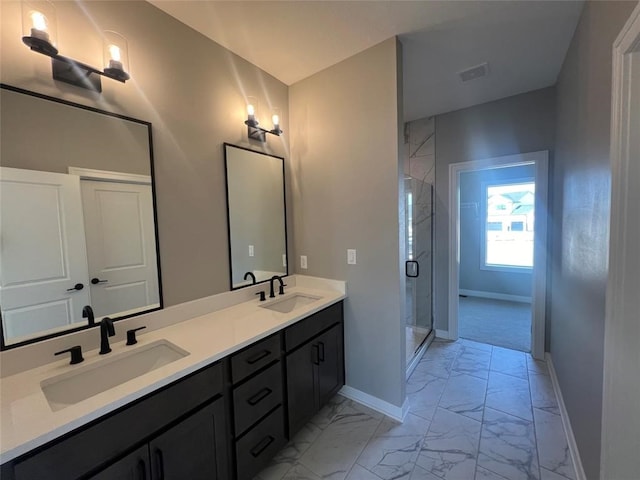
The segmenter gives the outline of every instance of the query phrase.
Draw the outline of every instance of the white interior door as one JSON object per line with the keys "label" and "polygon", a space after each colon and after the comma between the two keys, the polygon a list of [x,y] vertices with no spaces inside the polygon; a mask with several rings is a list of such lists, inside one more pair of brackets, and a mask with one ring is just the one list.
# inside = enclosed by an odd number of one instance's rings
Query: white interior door
{"label": "white interior door", "polygon": [[25,339],[34,334],[40,335],[84,322],[81,315],[82,307],[90,304],[84,231],[79,178],[71,175],[0,167],[0,198],[2,209],[0,236],[0,302],[2,309],[2,320],[6,343],[14,343]]}
{"label": "white interior door", "polygon": [[124,315],[159,306],[159,299],[154,219],[151,186],[142,184],[87,180],[82,179],[81,185],[87,243],[89,270],[91,285],[92,306],[96,316]]}

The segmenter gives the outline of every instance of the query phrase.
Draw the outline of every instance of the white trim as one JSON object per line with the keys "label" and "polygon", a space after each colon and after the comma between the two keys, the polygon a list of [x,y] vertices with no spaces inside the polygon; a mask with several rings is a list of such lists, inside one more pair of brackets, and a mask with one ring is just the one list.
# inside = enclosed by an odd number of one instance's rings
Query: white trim
{"label": "white trim", "polygon": [[108,171],[68,166],[68,174],[80,176],[83,179],[87,180],[110,181],[122,183],[130,183],[151,185],[152,181],[151,176],[145,175],[133,174],[121,172]]}
{"label": "white trim", "polygon": [[639,104],[638,91],[631,81],[638,82],[640,47],[640,5],[637,5],[613,44],[612,61],[612,98],[610,162],[612,171],[611,189],[609,259],[605,317],[602,418],[600,479],[635,477],[640,467],[639,451],[640,409],[638,405],[638,382],[639,342],[637,284],[639,275],[635,265],[638,259],[637,246],[639,235],[634,223],[637,219],[638,181],[637,169],[640,146],[637,135],[637,125],[630,119],[637,119]]}
{"label": "white trim", "polygon": [[479,291],[463,289],[459,289],[459,295],[464,295],[474,297],[492,299],[509,301],[523,303],[531,303],[532,299],[531,297],[515,295],[492,292]]}
{"label": "white trim", "polygon": [[397,421],[403,422],[409,410],[409,403],[407,398],[405,398],[403,406],[399,407],[347,385],[344,385],[339,393],[344,396],[352,400],[375,410]]}
{"label": "white trim", "polygon": [[450,339],[450,335],[448,330],[443,330],[437,329],[435,330],[436,334],[436,338],[446,339],[446,340]]}
{"label": "white trim", "polygon": [[575,478],[577,480],[587,480],[583,467],[579,452],[566,407],[564,402],[556,372],[552,361],[551,354],[547,352],[545,355],[545,359],[547,363],[552,383],[559,409],[567,441],[570,454],[574,468]]}
{"label": "white trim", "polygon": [[450,340],[457,340],[458,336],[459,259],[460,255],[459,241],[460,213],[459,205],[460,201],[459,190],[460,174],[463,172],[531,164],[535,164],[535,179],[536,183],[535,202],[535,209],[537,213],[535,233],[532,299],[532,328],[531,355],[537,359],[543,359],[545,346],[545,315],[546,293],[547,255],[548,169],[548,151],[538,151],[474,161],[449,164],[449,299],[449,316],[448,327]]}

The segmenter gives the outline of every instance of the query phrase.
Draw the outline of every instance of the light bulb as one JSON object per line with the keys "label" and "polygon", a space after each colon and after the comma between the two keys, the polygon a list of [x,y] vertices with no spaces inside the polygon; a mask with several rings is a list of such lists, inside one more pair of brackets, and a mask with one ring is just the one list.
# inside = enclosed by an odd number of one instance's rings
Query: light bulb
{"label": "light bulb", "polygon": [[41,12],[37,11],[33,11],[31,14],[32,24],[34,29],[39,30],[45,32],[47,29],[47,23],[46,18]]}
{"label": "light bulb", "polygon": [[111,58],[111,59],[117,62],[121,62],[121,57],[120,48],[117,46],[112,44],[108,47]]}
{"label": "light bulb", "polygon": [[255,107],[251,104],[247,104],[247,113],[250,117],[255,115]]}
{"label": "light bulb", "polygon": [[275,113],[272,117],[272,122],[275,129],[279,126],[279,116],[276,114]]}

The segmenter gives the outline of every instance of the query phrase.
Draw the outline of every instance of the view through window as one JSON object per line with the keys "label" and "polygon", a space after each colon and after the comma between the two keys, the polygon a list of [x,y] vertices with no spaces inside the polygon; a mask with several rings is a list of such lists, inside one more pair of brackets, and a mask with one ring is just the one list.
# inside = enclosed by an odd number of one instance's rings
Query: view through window
{"label": "view through window", "polygon": [[485,267],[504,267],[527,268],[533,267],[534,236],[534,218],[535,182],[488,185],[486,189],[486,202],[485,255]]}

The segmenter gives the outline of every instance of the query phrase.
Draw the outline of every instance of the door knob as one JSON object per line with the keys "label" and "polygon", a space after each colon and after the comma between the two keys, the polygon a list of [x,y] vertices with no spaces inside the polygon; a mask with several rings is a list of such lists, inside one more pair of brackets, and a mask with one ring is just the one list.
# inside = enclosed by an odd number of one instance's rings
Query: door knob
{"label": "door knob", "polygon": [[73,287],[72,288],[65,290],[69,292],[74,291],[78,291],[83,289],[84,287],[85,286],[81,283],[78,283]]}
{"label": "door knob", "polygon": [[94,285],[103,283],[107,283],[109,281],[107,280],[100,280],[99,278],[95,277],[91,279],[91,283]]}

